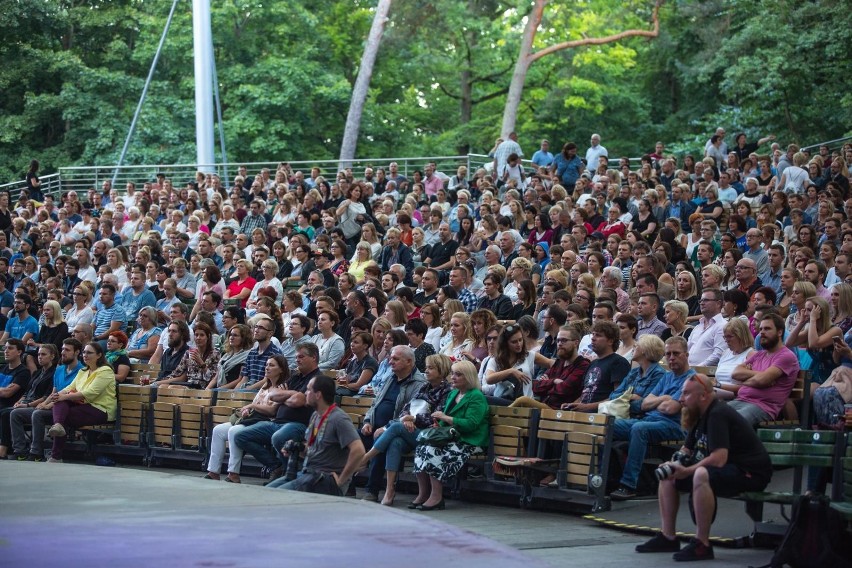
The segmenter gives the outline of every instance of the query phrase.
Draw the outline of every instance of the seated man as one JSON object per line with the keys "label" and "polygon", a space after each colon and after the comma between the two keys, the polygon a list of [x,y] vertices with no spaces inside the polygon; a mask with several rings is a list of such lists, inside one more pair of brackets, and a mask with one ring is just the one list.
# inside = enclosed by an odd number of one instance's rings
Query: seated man
{"label": "seated man", "polygon": [[[667,462],[672,474],[660,482],[658,495],[663,531],[648,541],[635,547],[639,553],[674,552],[674,561],[687,561],[711,559],[715,556],[709,540],[710,529],[716,510],[716,496],[733,496],[746,491],[762,491],[769,483],[773,472],[771,461],[763,445],[743,417],[715,396],[712,381],[703,375],[695,374],[686,380],[682,390],[683,424],[689,432],[680,453],[689,456],[686,465],[678,461]],[[696,525],[696,536],[682,551],[676,536],[676,521],[680,500],[679,491],[690,491]]]}
{"label": "seated man", "polygon": [[[270,483],[285,474],[288,458],[280,453],[288,440],[302,441],[313,410],[308,406],[305,393],[311,380],[319,374],[319,350],[314,343],[304,343],[297,347],[297,373],[287,379],[287,390],[270,395],[270,401],[279,404],[273,420],[260,422],[248,426],[235,435],[234,440],[238,447],[252,455],[270,471]],[[270,446],[274,449],[275,456],[269,450]]]}
{"label": "seated man", "polygon": [[591,349],[598,358],[589,365],[584,377],[582,392],[578,399],[573,402],[561,405],[563,409],[584,412],[597,412],[599,403],[608,398],[611,392],[615,390],[630,370],[630,363],[615,351],[619,348],[619,330],[616,324],[610,321],[601,320],[594,323],[592,327],[591,338]]}
{"label": "seated man", "polygon": [[[782,341],[785,328],[784,321],[778,314],[767,314],[759,321],[759,336],[762,349],[755,352],[733,370],[732,377],[740,386],[732,385],[736,390],[736,399],[728,404],[738,412],[755,428],[762,422],[776,419],[790,394],[797,378],[800,368],[797,356]],[[727,389],[733,388],[728,384]]]}
{"label": "seated man", "polygon": [[296,479],[289,482],[283,477],[269,483],[268,487],[340,496],[346,494],[350,481],[365,453],[365,449],[357,431],[348,415],[334,404],[335,394],[335,384],[331,378],[317,374],[309,382],[305,393],[308,406],[315,410],[309,423],[305,459],[303,466]]}
{"label": "seated man", "polygon": [[683,435],[680,423],[681,405],[680,401],[682,388],[685,380],[696,373],[688,365],[688,352],[686,339],[677,336],[669,339],[665,345],[665,356],[670,368],[647,395],[641,400],[641,410],[646,413],[642,418],[617,419],[614,424],[613,439],[620,441],[629,441],[628,453],[620,483],[621,487],[611,494],[612,500],[626,500],[637,496],[637,482],[649,443],[656,443],[668,440],[681,440]]}

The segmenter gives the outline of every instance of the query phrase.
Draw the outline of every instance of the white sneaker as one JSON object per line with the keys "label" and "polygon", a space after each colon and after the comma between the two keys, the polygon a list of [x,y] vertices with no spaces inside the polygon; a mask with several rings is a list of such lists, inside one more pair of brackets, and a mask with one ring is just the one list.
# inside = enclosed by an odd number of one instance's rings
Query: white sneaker
{"label": "white sneaker", "polygon": [[66,431],[64,427],[61,423],[56,423],[49,429],[48,434],[51,438],[59,437],[63,437],[67,435]]}
{"label": "white sneaker", "polygon": [[63,460],[61,459],[55,459],[51,457],[46,460],[47,463],[63,463]]}

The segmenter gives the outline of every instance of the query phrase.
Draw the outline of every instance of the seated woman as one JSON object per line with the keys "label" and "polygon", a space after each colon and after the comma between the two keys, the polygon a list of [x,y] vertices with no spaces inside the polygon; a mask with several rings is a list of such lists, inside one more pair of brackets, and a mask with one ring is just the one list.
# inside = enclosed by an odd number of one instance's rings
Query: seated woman
{"label": "seated woman", "polygon": [[753,345],[754,341],[749,330],[748,325],[745,321],[739,318],[733,318],[724,326],[722,334],[727,346],[722,353],[716,369],[715,379],[717,384],[716,391],[717,397],[726,400],[734,399],[742,383],[735,381],[732,377],[733,370],[747,359],[754,351]]}
{"label": "seated woman", "polygon": [[343,340],[335,331],[335,329],[339,323],[339,317],[337,313],[332,311],[324,310],[319,313],[317,320],[317,328],[319,333],[311,338],[311,341],[317,345],[320,357],[319,362],[319,367],[321,371],[337,370],[341,359],[345,351],[345,344]]}
{"label": "seated woman", "polygon": [[251,328],[244,324],[237,324],[228,329],[223,353],[218,363],[215,377],[207,385],[208,389],[223,387],[228,384],[237,381],[248,354],[254,343]]}
{"label": "seated woman", "polygon": [[175,369],[166,377],[150,384],[160,387],[170,384],[183,385],[191,388],[204,389],[215,379],[218,370],[219,354],[213,347],[213,332],[209,325],[197,322],[194,326],[195,348],[189,347]]}
{"label": "seated woman", "polygon": [[[519,325],[513,324],[505,327],[498,338],[494,357],[489,360],[486,370],[486,381],[490,384],[498,385],[494,392],[494,397],[502,400],[502,405],[507,405],[520,396],[532,397],[532,381],[535,376],[535,364],[548,368],[552,365],[553,361],[543,356],[537,351],[528,350],[523,330]],[[495,400],[491,403],[501,403]]]}
{"label": "seated woman", "polygon": [[338,372],[337,381],[337,394],[341,396],[352,396],[371,381],[377,371],[379,366],[377,361],[369,355],[369,349],[372,345],[373,339],[371,334],[366,332],[357,332],[351,335],[350,344],[352,356],[346,365],[345,369]]}
{"label": "seated woman", "polygon": [[[243,406],[240,410],[240,414],[245,420],[253,411],[257,414],[251,423],[273,419],[280,404],[271,401],[270,396],[286,390],[286,383],[290,375],[287,359],[282,355],[274,355],[267,359],[265,370],[265,375],[260,389],[250,404]],[[234,441],[235,435],[250,424],[233,424],[229,421],[213,427],[211,439],[210,457],[208,463],[208,473],[203,477],[206,479],[219,480],[221,466],[224,456],[226,439],[229,453],[227,481],[233,483],[241,483],[239,473],[244,452]]]}
{"label": "seated woman", "polygon": [[458,439],[442,447],[420,444],[415,451],[414,471],[418,481],[418,494],[413,503],[420,511],[441,510],[445,508],[443,493],[443,483],[457,474],[471,455],[482,451],[489,444],[489,408],[485,397],[479,389],[479,383],[474,365],[466,360],[452,364],[450,377],[453,389],[448,395],[443,409],[432,413],[431,418],[436,421],[438,426],[448,426],[454,428],[458,435]]}
{"label": "seated woman", "polygon": [[157,309],[153,307],[148,306],[140,309],[137,321],[138,326],[131,336],[127,346],[127,355],[132,362],[147,363],[155,351],[163,331],[163,328],[157,326],[158,318]]}
{"label": "seated woman", "polygon": [[[378,369],[370,382],[363,386],[358,391],[358,395],[373,396],[381,391],[387,380],[393,375],[393,371],[390,366],[390,362],[389,357],[385,356],[381,358]],[[390,330],[384,336],[382,348],[383,353],[389,354],[393,347],[400,345],[408,345],[408,338],[404,331],[397,330]]]}
{"label": "seated woman", "polygon": [[42,311],[44,318],[44,322],[41,326],[38,333],[35,338],[29,339],[28,344],[32,355],[42,345],[47,344],[51,344],[57,347],[57,350],[61,349],[62,342],[70,336],[68,325],[64,320],[61,308],[58,302],[49,299],[42,307]]}
{"label": "seated woman", "polygon": [[613,400],[623,395],[629,387],[633,389],[630,399],[629,418],[640,418],[644,413],[641,409],[642,399],[652,391],[654,387],[666,372],[659,363],[664,354],[665,344],[662,339],[654,335],[644,335],[636,340],[632,361],[634,365],[616,389],[610,394],[609,399]]}
{"label": "seated woman", "polygon": [[68,387],[48,397],[47,401],[54,404],[52,409],[54,425],[47,432],[53,439],[52,453],[48,462],[61,462],[67,437],[66,428],[104,424],[115,419],[117,405],[115,375],[112,368],[107,364],[104,349],[96,342],[90,342],[84,346],[82,353],[84,366]]}
{"label": "seated woman", "polygon": [[[444,408],[451,387],[447,380],[451,369],[452,361],[446,355],[431,355],[426,358],[425,371],[427,382],[402,410],[398,419],[391,421],[364,457],[362,463],[362,468],[366,468],[370,460],[381,454],[385,454],[385,466],[387,478],[386,490],[381,504],[391,507],[395,496],[395,484],[398,473],[402,468],[404,455],[414,450],[417,445],[416,438],[421,429],[432,427],[433,423],[432,413],[438,409]],[[422,504],[425,498],[419,501],[415,499],[409,506],[412,510]]]}
{"label": "seated woman", "polygon": [[131,362],[126,349],[128,342],[127,336],[124,332],[118,331],[113,331],[108,334],[107,341],[107,350],[105,354],[105,358],[107,362],[114,371],[116,383],[123,383],[127,378],[130,372]]}

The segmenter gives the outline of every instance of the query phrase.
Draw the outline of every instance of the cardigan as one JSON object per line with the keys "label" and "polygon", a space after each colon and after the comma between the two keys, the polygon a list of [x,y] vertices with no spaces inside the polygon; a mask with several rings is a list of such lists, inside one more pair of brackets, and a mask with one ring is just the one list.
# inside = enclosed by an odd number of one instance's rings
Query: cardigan
{"label": "cardigan", "polygon": [[[453,418],[453,426],[460,435],[460,441],[467,444],[480,447],[487,447],[489,443],[489,406],[484,394],[479,389],[469,390],[458,404],[455,404],[455,398],[459,393],[459,389],[453,389],[447,396],[444,413]],[[442,422],[442,426],[450,426]]]}

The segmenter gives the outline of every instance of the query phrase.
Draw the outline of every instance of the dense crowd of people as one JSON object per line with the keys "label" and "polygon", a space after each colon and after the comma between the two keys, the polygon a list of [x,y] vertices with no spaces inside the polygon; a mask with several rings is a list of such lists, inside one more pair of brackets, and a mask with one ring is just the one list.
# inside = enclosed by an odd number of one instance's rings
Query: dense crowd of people
{"label": "dense crowd of people", "polygon": [[[852,396],[852,196],[849,191],[852,145],[810,153],[793,144],[780,147],[771,135],[752,144],[739,132],[729,147],[719,128],[698,157],[669,155],[662,142],[638,161],[611,157],[596,133],[584,155],[570,141],[554,156],[545,140],[528,163],[515,134],[496,141],[488,167],[444,173],[432,162],[404,176],[397,164],[326,176],[317,168],[294,172],[287,163],[252,174],[243,166],[231,183],[204,172],[178,187],[164,175],[119,189],[108,181],[84,194],[43,195],[34,161],[18,201],[0,193],[0,316],[6,363],[0,371],[0,456],[42,461],[45,429],[54,440],[49,461],[61,461],[66,429],[109,421],[115,416],[115,384],[125,381],[134,362],[161,365],[150,385],[258,391],[236,422],[215,428],[208,478],[219,479],[226,439],[231,447],[226,479],[238,483],[241,457],[248,451],[271,472],[273,486],[344,488],[358,468],[369,468],[368,499],[391,505],[402,454],[415,450],[420,491],[412,505],[426,510],[443,507],[442,482],[456,473],[467,458],[486,447],[488,404],[618,413],[614,436],[628,445],[616,499],[632,499],[648,444],[684,437],[684,389],[700,366],[716,367],[712,399],[736,411],[746,426],[797,414],[789,396],[800,369],[810,371],[817,422],[835,428]],[[342,395],[375,397],[360,433],[348,429],[332,401]],[[416,434],[437,424],[456,427],[460,437],[444,447],[418,443]],[[302,482],[284,476],[294,444],[308,443]]]}

